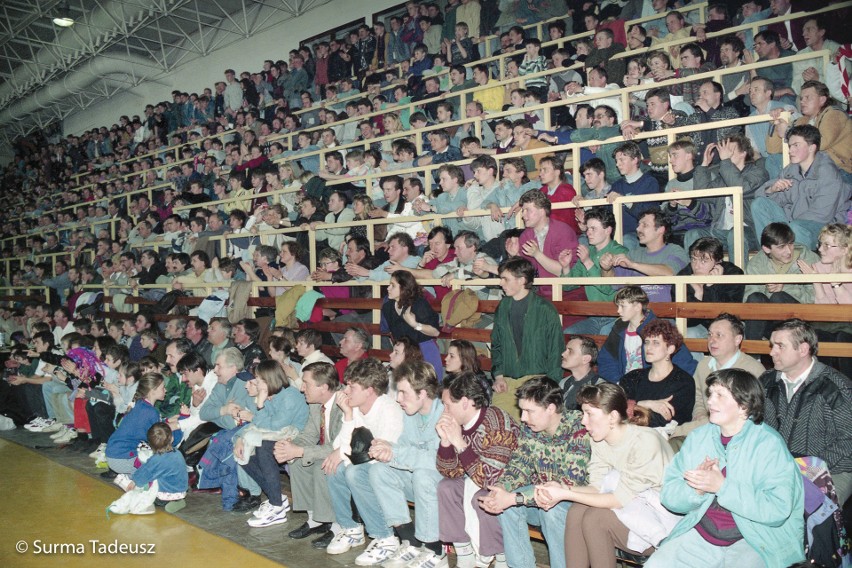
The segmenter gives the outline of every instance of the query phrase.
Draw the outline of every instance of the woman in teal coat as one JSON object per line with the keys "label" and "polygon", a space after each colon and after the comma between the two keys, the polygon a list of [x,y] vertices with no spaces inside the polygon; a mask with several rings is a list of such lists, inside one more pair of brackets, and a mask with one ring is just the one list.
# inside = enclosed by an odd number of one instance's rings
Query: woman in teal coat
{"label": "woman in teal coat", "polygon": [[662,504],[671,511],[685,516],[646,564],[646,568],[678,566],[702,567],[723,566],[782,568],[803,560],[804,519],[803,482],[800,472],[780,435],[763,422],[764,392],[758,380],[748,373],[737,369],[727,369],[712,373],[707,380],[710,423],[693,431],[666,471],[661,494]]}

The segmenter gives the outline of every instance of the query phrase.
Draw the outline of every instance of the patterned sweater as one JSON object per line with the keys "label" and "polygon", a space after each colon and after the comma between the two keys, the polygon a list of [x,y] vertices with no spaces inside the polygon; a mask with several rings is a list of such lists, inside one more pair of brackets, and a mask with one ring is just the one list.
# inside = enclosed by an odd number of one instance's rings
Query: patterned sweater
{"label": "patterned sweater", "polygon": [[545,432],[534,432],[525,425],[521,427],[518,443],[518,450],[514,452],[500,480],[500,484],[509,492],[525,487],[522,492],[526,503],[533,503],[534,486],[551,481],[582,486],[587,484],[587,470],[591,452],[589,435],[581,423],[582,413],[575,410],[565,410],[555,434],[551,435]]}
{"label": "patterned sweater", "polygon": [[518,440],[518,426],[504,410],[491,406],[480,410],[480,416],[469,430],[463,429],[462,434],[467,447],[460,453],[452,446],[439,446],[437,457],[437,470],[446,478],[459,478],[467,474],[476,485],[482,488],[495,484],[499,479],[517,446]]}

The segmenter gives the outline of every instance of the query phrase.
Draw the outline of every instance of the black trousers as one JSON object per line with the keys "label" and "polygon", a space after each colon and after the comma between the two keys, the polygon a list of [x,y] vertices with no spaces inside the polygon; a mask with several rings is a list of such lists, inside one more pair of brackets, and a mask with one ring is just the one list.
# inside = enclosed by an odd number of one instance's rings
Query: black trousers
{"label": "black trousers", "polygon": [[[746,339],[753,340],[759,340],[770,337],[771,333],[778,322],[774,321],[752,320],[745,321],[745,333]],[[792,304],[800,304],[797,300],[788,293],[783,291],[772,293],[768,295],[760,292],[753,293],[744,301],[747,303],[769,303]]]}
{"label": "black trousers", "polygon": [[116,407],[112,404],[103,402],[93,403],[90,401],[86,403],[86,411],[89,421],[91,429],[91,439],[105,444],[115,430],[114,424],[116,412]]}
{"label": "black trousers", "polygon": [[273,454],[275,441],[268,440],[262,442],[261,446],[257,448],[247,464],[243,467],[246,472],[252,479],[256,481],[268,498],[271,505],[280,506],[282,503],[280,467]]}

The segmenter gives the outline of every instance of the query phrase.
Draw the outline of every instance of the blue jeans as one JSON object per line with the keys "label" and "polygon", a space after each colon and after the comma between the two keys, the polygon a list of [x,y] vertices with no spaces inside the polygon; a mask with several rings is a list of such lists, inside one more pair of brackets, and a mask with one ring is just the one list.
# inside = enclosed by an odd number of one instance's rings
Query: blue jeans
{"label": "blue jeans", "polygon": [[[550,567],[555,568],[564,568],[566,563],[564,537],[567,513],[571,503],[562,501],[548,511],[532,506],[515,506],[507,509],[498,516],[503,534],[503,541],[507,564],[513,568],[535,568],[536,564],[533,550],[530,540],[528,525],[540,526],[548,548]],[[530,486],[516,490],[522,491]]]}
{"label": "blue jeans", "polygon": [[417,469],[412,472],[393,468],[384,463],[371,464],[369,471],[369,481],[385,520],[391,528],[411,522],[410,510],[407,501],[415,502],[415,537],[422,542],[435,542],[439,540],[437,486],[442,477],[435,469]]}
{"label": "blue jeans", "polygon": [[743,539],[727,547],[715,546],[707,542],[694,528],[673,539],[664,541],[662,545],[651,555],[648,561],[644,564],[645,568],[667,568],[673,566],[689,566],[693,568],[728,566],[736,566],[740,568],[762,568],[766,564],[754,548]]}
{"label": "blue jeans", "polygon": [[68,397],[71,393],[71,391],[66,384],[53,380],[42,384],[42,391],[48,416],[55,419],[62,424],[69,424],[73,425],[74,421],[73,412],[73,408]]}
{"label": "blue jeans", "polygon": [[327,477],[329,491],[337,523],[344,529],[353,529],[359,526],[353,518],[350,500],[353,499],[365,526],[367,534],[374,539],[386,538],[393,535],[393,531],[389,526],[385,519],[369,480],[371,467],[378,464],[366,463],[358,465],[340,465],[336,473]]}
{"label": "blue jeans", "polygon": [[788,221],[784,210],[775,202],[769,198],[759,197],[752,202],[751,209],[757,236],[761,235],[764,228],[771,223],[780,222],[788,224],[795,234],[796,242],[803,244],[810,250],[814,250],[817,246],[818,235],[825,223],[807,220],[796,220]]}
{"label": "blue jeans", "polygon": [[602,335],[607,336],[611,330],[617,318],[602,316],[592,316],[571,325],[565,328],[564,332],[571,335]]}

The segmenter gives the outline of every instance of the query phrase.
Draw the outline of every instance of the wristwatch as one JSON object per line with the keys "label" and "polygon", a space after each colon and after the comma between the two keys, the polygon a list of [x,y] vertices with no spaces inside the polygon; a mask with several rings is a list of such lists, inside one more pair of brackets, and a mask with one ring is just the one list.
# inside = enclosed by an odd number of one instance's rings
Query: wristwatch
{"label": "wristwatch", "polygon": [[419,332],[422,332],[423,328],[423,326],[421,323],[417,323],[416,327],[415,325],[415,330]]}
{"label": "wristwatch", "polygon": [[525,503],[525,499],[523,495],[524,494],[517,492],[519,493],[515,493],[515,504],[518,505],[524,505]]}

